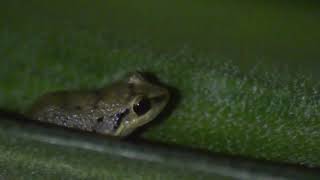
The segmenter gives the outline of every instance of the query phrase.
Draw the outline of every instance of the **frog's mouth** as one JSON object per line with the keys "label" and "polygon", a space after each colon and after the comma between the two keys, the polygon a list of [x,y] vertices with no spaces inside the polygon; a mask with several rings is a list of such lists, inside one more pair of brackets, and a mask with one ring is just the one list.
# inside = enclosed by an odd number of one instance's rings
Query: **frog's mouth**
{"label": "frog's mouth", "polygon": [[115,114],[112,119],[113,120],[106,120],[104,116],[101,117],[96,120],[97,123],[96,124],[93,129],[97,132],[104,134],[107,134],[117,132],[119,128],[123,122],[125,118],[129,113],[129,109],[124,109],[124,110],[120,112]]}
{"label": "frog's mouth", "polygon": [[168,91],[163,91],[165,92],[154,96],[150,96],[148,99],[151,107],[149,111],[142,115],[139,115],[139,113],[135,112],[134,108],[131,108],[130,113],[135,113],[133,118],[129,121],[124,120],[120,123],[119,124],[118,128],[116,131],[115,136],[126,136],[136,129],[137,128],[149,122],[155,118],[164,108],[167,104],[169,100],[169,95]]}

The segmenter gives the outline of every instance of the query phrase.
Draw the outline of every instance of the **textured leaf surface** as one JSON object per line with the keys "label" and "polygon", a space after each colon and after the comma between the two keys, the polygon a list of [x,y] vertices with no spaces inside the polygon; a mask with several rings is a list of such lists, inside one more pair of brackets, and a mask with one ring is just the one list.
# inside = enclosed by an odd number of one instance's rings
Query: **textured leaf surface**
{"label": "textured leaf surface", "polygon": [[[310,60],[320,58],[318,53],[319,27],[314,21],[319,16],[311,4],[305,4],[302,9],[300,4],[244,4],[237,6],[239,11],[235,11],[232,5],[227,3],[215,7],[216,11],[206,10],[205,6],[197,3],[193,6],[185,4],[181,11],[183,17],[176,15],[174,9],[180,5],[178,1],[170,6],[166,17],[156,8],[151,12],[150,8],[160,4],[146,4],[142,6],[112,2],[105,5],[82,1],[75,5],[60,2],[45,4],[34,0],[29,3],[17,2],[3,2],[0,17],[0,104],[3,108],[23,112],[36,97],[46,92],[63,89],[76,89],[100,87],[122,77],[127,72],[138,70],[150,71],[163,82],[177,89],[173,101],[177,104],[171,113],[147,127],[140,136],[150,141],[221,153],[274,161],[313,166],[320,166],[320,120],[320,111],[319,86],[316,82],[319,64]],[[30,152],[24,153],[23,148],[27,141],[7,141],[4,134],[2,141],[2,166],[21,169],[21,173],[31,173],[34,166],[44,168],[37,173],[52,170],[53,175],[68,174],[73,177],[83,177],[88,175],[85,166],[73,171],[73,164],[62,169],[54,162],[47,167],[42,165],[48,160],[45,153],[32,160]],[[208,16],[212,18],[207,28],[197,18],[200,11],[203,18]],[[52,147],[43,146],[41,151],[50,151]],[[84,156],[75,152],[69,158]],[[15,172],[7,170],[9,175],[16,176]],[[233,12],[226,15],[225,7]],[[230,23],[230,19],[237,17],[235,23]],[[256,9],[248,14],[246,10],[251,8]],[[281,64],[276,68],[269,64]],[[259,25],[254,32],[248,30],[254,28]],[[291,12],[290,18],[284,15]],[[310,73],[314,75],[313,79],[309,78]],[[150,11],[150,16],[144,16]]]}

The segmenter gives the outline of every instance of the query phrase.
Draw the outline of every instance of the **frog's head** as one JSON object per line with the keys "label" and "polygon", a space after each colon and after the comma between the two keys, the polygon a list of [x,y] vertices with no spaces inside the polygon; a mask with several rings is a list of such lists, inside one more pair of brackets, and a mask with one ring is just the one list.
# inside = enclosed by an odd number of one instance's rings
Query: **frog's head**
{"label": "frog's head", "polygon": [[118,114],[116,114],[117,118],[114,118],[118,121],[113,124],[117,124],[112,133],[113,136],[126,136],[138,127],[143,125],[149,122],[155,118],[164,108],[168,102],[170,96],[168,91],[166,88],[154,83],[147,80],[143,74],[138,72],[136,72],[129,75],[127,79],[123,81],[116,86],[118,90],[112,90],[112,97],[119,100],[116,101],[120,104],[122,104]]}

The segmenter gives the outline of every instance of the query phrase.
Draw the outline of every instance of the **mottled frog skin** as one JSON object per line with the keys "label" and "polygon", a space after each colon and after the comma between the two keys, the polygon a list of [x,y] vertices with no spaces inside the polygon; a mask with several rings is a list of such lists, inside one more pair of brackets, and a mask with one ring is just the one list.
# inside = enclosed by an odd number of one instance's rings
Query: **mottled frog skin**
{"label": "mottled frog skin", "polygon": [[93,91],[61,91],[46,94],[37,99],[27,114],[27,117],[36,120],[55,124],[67,127],[113,136],[127,136],[138,127],[143,125],[154,119],[163,109],[168,102],[169,98],[169,93],[167,89],[159,85],[150,82],[139,72],[133,73],[124,80],[116,82],[106,87]]}

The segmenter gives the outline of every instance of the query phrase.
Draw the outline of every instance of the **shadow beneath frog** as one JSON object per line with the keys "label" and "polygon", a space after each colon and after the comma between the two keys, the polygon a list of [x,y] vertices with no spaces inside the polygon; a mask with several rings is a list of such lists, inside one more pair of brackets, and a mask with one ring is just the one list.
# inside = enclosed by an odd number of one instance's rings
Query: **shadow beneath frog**
{"label": "shadow beneath frog", "polygon": [[41,127],[47,128],[54,127],[54,125],[38,121],[33,120],[24,115],[24,114],[7,109],[3,108],[0,108],[0,122],[2,127],[8,127],[8,123],[13,124],[15,124],[12,126],[19,126],[24,127],[29,125],[34,126],[36,127],[34,128]]}
{"label": "shadow beneath frog", "polygon": [[[20,126],[24,126],[28,124],[43,127],[48,128],[52,127],[56,127],[56,125],[51,124],[38,121],[33,120],[24,115],[24,114],[7,109],[3,108],[0,108],[0,123],[2,123],[11,122],[16,124],[14,125]],[[63,128],[65,127],[60,127]],[[2,125],[4,124],[0,124]],[[59,126],[58,128],[60,128]]]}
{"label": "shadow beneath frog", "polygon": [[20,113],[14,112],[14,111],[2,108],[0,108],[0,117],[2,118],[6,118],[10,119],[17,120],[24,122],[25,122],[32,121],[27,118],[27,117]]}
{"label": "shadow beneath frog", "polygon": [[172,86],[162,83],[155,75],[150,72],[139,72],[143,74],[146,79],[150,82],[161,86],[167,88],[170,94],[170,98],[168,103],[164,109],[162,111],[155,119],[150,122],[135,130],[132,134],[125,138],[127,140],[136,140],[140,139],[142,133],[147,129],[152,126],[156,126],[160,124],[168,118],[176,108],[179,104],[181,100],[181,95],[180,91],[176,88]]}

